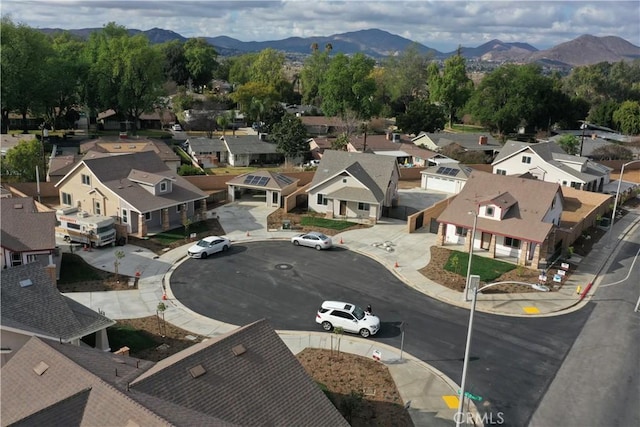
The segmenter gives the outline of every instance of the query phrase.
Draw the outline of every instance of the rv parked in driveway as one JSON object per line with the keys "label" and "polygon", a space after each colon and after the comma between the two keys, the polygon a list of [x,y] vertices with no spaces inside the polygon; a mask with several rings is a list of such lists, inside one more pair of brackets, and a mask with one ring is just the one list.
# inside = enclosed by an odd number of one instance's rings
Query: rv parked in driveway
{"label": "rv parked in driveway", "polygon": [[77,208],[69,207],[56,210],[56,225],[55,229],[56,237],[62,238],[67,242],[77,242],[95,247],[100,247],[115,243],[116,239],[115,221],[112,217],[97,215],[93,215],[87,212],[78,210]]}

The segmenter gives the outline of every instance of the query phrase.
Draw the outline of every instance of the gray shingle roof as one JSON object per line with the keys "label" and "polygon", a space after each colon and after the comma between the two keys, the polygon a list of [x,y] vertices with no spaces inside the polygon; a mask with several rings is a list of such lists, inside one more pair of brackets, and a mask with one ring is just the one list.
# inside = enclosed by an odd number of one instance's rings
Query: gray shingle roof
{"label": "gray shingle roof", "polygon": [[55,248],[55,212],[38,212],[33,198],[27,197],[10,197],[8,198],[0,198],[1,220],[0,224],[1,234],[1,243],[2,247],[7,248],[14,252],[21,252],[39,250],[51,250]]}
{"label": "gray shingle roof", "polygon": [[[177,205],[183,203],[204,199],[207,195],[175,172],[170,170],[154,152],[149,151],[122,155],[91,158],[86,158],[82,160],[86,166],[100,182],[106,186],[114,193],[123,199],[137,210],[143,213]],[[158,195],[154,195],[135,182],[128,179],[130,173],[133,169],[170,178],[173,182],[171,192]]]}
{"label": "gray shingle roof", "polygon": [[[27,334],[35,334],[65,341],[75,339],[103,329],[115,323],[114,321],[61,294],[56,287],[43,267],[36,263],[32,263],[5,269],[2,273],[2,279],[0,283],[2,294],[1,302],[0,323],[3,327],[7,327],[23,331]],[[26,287],[21,286],[21,281],[30,280],[32,284]]]}
{"label": "gray shingle roof", "polygon": [[396,159],[393,157],[364,153],[358,153],[330,150],[325,150],[322,158],[307,192],[312,191],[317,186],[336,176],[341,173],[346,172],[368,187],[377,203],[382,203],[389,184],[393,176],[393,171],[398,168]]}
{"label": "gray shingle roof", "polygon": [[[439,148],[443,148],[453,143],[455,143],[470,151],[500,150],[502,146],[498,140],[487,134],[461,133],[457,133],[441,132],[443,133],[432,134],[428,134],[430,138],[434,141]],[[480,138],[486,138],[486,144],[479,144]]]}
{"label": "gray shingle roof", "polygon": [[[261,170],[256,170],[256,171],[240,175],[225,183],[228,185],[240,185],[244,187],[251,187],[259,189],[266,189],[279,190],[284,188],[297,181],[300,179],[288,177],[287,175],[271,171]],[[250,176],[259,177],[263,177],[268,179],[264,185],[252,185],[246,182],[245,182]]]}
{"label": "gray shingle roof", "polygon": [[196,153],[208,153],[223,152],[227,150],[226,146],[222,140],[218,138],[190,138],[186,140],[186,141],[191,149]]}
{"label": "gray shingle roof", "polygon": [[[229,334],[197,344],[182,352],[161,361],[153,368],[131,383],[131,389],[142,392],[190,409],[199,411],[239,425],[334,426],[349,425],[308,375],[292,353],[266,321],[262,320],[241,328]],[[195,378],[190,374],[189,369],[199,366],[203,368],[204,374]],[[234,351],[239,346],[245,347],[244,353],[235,356]]]}
{"label": "gray shingle roof", "polygon": [[247,154],[277,154],[278,152],[276,144],[267,142],[261,140],[255,135],[239,135],[235,136],[231,135],[227,135],[224,140],[228,151],[234,155]]}
{"label": "gray shingle roof", "polygon": [[534,179],[526,179],[521,177],[492,174],[478,171],[474,171],[459,194],[454,198],[443,212],[437,219],[438,222],[452,224],[470,229],[473,227],[474,216],[467,213],[477,211],[477,204],[494,200],[500,195],[504,195],[504,201],[499,203],[509,207],[508,212],[500,221],[478,217],[476,228],[477,232],[484,231],[488,233],[529,241],[542,243],[553,227],[553,223],[541,222],[551,206],[553,201],[560,189],[558,184],[545,182]]}

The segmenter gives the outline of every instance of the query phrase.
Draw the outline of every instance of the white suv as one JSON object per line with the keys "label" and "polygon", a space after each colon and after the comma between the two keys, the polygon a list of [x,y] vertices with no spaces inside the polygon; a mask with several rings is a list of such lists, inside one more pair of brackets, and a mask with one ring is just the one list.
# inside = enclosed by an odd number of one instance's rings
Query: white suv
{"label": "white suv", "polygon": [[324,301],[316,314],[316,323],[320,324],[324,330],[329,331],[335,328],[339,327],[348,332],[357,333],[365,338],[376,334],[380,328],[380,319],[376,316],[364,310],[359,306],[349,303],[333,301]]}

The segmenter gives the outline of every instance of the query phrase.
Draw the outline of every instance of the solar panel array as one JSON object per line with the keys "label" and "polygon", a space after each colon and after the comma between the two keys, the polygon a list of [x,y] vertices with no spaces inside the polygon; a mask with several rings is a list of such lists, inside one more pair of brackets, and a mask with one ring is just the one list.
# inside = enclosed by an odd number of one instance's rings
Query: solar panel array
{"label": "solar panel array", "polygon": [[459,172],[459,169],[452,168],[446,167],[440,167],[436,172],[436,173],[444,175],[452,176],[456,176]]}
{"label": "solar panel array", "polygon": [[287,185],[293,183],[293,179],[289,177],[284,175],[278,174],[279,175],[275,175],[276,181],[277,181],[282,184]]}
{"label": "solar panel array", "polygon": [[244,179],[244,184],[251,185],[260,186],[264,186],[269,182],[270,178],[271,177],[265,177],[253,175],[249,175]]}

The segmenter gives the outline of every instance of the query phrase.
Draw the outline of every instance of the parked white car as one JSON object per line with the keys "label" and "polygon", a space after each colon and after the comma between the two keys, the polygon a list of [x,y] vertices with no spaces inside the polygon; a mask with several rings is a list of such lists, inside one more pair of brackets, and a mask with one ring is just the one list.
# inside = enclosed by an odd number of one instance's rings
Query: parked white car
{"label": "parked white car", "polygon": [[225,252],[230,248],[231,244],[228,238],[216,236],[209,236],[200,240],[188,249],[188,255],[193,258],[207,258],[208,256],[218,252]]}
{"label": "parked white car", "polygon": [[183,130],[180,124],[175,124],[171,126],[171,129],[174,131],[181,131]]}
{"label": "parked white car", "polygon": [[380,320],[378,317],[356,305],[349,303],[334,301],[324,301],[317,312],[316,319],[316,323],[320,324],[324,330],[330,331],[338,327],[342,328],[345,332],[357,333],[365,338],[376,334],[380,328]]}
{"label": "parked white car", "polygon": [[314,248],[318,250],[327,249],[332,248],[332,242],[331,238],[319,232],[313,232],[300,234],[295,236],[290,239],[292,243],[297,246],[305,246]]}

